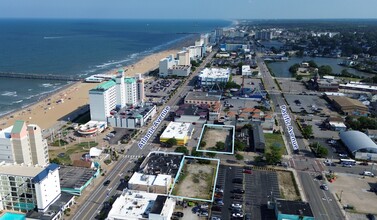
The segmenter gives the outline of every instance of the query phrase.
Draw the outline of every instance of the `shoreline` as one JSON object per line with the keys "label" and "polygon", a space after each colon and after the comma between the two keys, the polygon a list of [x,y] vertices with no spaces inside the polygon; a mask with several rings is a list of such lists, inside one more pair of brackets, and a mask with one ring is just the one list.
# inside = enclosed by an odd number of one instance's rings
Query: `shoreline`
{"label": "shoreline", "polygon": [[[82,81],[77,82],[69,83],[55,90],[40,96],[37,101],[31,103],[0,116],[0,129],[3,129],[13,125],[14,121],[19,120],[23,120],[29,124],[37,124],[43,129],[48,129],[61,121],[65,121],[65,117],[78,110],[80,110],[89,103],[88,91],[100,83],[87,83]],[[126,76],[134,76],[138,73],[144,75],[158,66],[159,60],[171,54],[175,54],[184,47],[188,46],[193,44],[197,37],[196,35],[191,35],[179,40],[156,52],[147,55],[126,66],[117,67],[103,72],[100,74],[108,74],[115,73],[120,68],[128,69],[125,73]]]}

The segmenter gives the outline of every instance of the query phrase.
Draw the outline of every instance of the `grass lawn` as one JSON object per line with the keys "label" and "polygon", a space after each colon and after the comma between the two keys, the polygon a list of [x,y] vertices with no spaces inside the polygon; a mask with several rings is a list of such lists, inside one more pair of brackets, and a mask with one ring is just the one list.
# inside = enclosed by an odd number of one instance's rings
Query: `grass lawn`
{"label": "grass lawn", "polygon": [[[61,149],[57,150],[53,150],[49,152],[50,155],[52,159],[57,158],[60,163],[61,164],[68,165],[72,165],[71,155],[76,153],[80,153],[89,152],[90,147],[94,147],[98,145],[98,143],[93,141],[91,142],[83,142],[79,144],[77,144],[71,147],[67,147],[67,149],[63,148],[65,147],[61,147]],[[58,157],[59,152],[60,153],[64,153],[64,156],[60,157]],[[89,148],[88,146],[89,144]]]}
{"label": "grass lawn", "polygon": [[285,154],[286,152],[286,150],[284,142],[281,134],[275,134],[265,133],[264,135],[266,143],[266,150],[267,150],[272,146],[277,146],[281,148],[282,149],[282,153]]}

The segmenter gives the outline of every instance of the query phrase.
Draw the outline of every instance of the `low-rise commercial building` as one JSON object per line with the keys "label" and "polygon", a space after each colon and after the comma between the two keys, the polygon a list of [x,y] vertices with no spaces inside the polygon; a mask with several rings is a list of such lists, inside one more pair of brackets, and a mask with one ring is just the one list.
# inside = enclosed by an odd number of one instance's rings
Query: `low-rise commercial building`
{"label": "low-rise commercial building", "polygon": [[366,106],[358,100],[343,96],[327,96],[326,98],[330,101],[333,106],[340,112],[345,115],[356,116],[366,116],[369,114],[369,110],[367,106]]}
{"label": "low-rise commercial building", "polygon": [[205,69],[201,71],[198,77],[200,84],[203,87],[207,87],[207,88],[215,86],[221,86],[226,84],[229,80],[230,74],[231,72],[229,68],[225,69],[219,68],[205,68]]}
{"label": "low-rise commercial building", "polygon": [[377,130],[371,129],[367,129],[365,133],[368,134],[366,135],[372,139],[377,139]]}
{"label": "low-rise commercial building", "polygon": [[160,136],[160,142],[164,143],[169,140],[173,138],[177,140],[177,144],[180,145],[185,145],[187,142],[191,137],[194,130],[194,126],[190,123],[180,122],[170,122],[164,131]]}
{"label": "low-rise commercial building", "polygon": [[309,203],[300,201],[291,201],[280,199],[276,199],[275,206],[275,214],[277,218],[277,220],[296,220],[300,219],[307,220],[313,220],[315,219]]}
{"label": "low-rise commercial building", "polygon": [[198,123],[202,124],[207,122],[208,109],[203,108],[199,105],[188,104],[184,104],[179,106],[179,109],[174,112],[174,121],[177,122],[197,123]]}
{"label": "low-rise commercial building", "polygon": [[107,117],[107,121],[111,127],[116,127],[132,129],[138,129],[144,126],[149,121],[150,121],[157,112],[156,106],[155,105],[151,106],[143,105],[144,106],[140,106],[133,108],[125,108],[111,111],[111,113],[109,117]]}
{"label": "low-rise commercial building", "polygon": [[85,188],[92,182],[94,178],[98,177],[100,173],[99,165],[100,164],[96,163],[96,167],[95,169],[83,167],[83,166],[79,167],[73,166],[62,166],[60,169],[60,179],[61,191],[64,192],[74,195],[78,196],[81,195]]}
{"label": "low-rise commercial building", "polygon": [[112,220],[170,220],[175,206],[176,201],[166,196],[153,193],[147,193],[147,192],[125,189],[121,195],[115,200],[109,213],[107,219]]}
{"label": "low-rise commercial building", "polygon": [[160,174],[156,175],[152,175],[136,172],[132,175],[132,176],[130,180],[128,182],[128,188],[132,190],[146,191],[146,192],[162,194],[168,194],[171,185],[173,180],[171,176],[169,175]]}
{"label": "low-rise commercial building", "polygon": [[242,76],[252,76],[252,74],[251,69],[249,65],[243,65],[242,68]]}
{"label": "low-rise commercial building", "polygon": [[189,92],[186,96],[184,100],[184,103],[187,104],[197,104],[195,105],[206,104],[213,105],[220,102],[221,95],[212,95],[206,92]]}

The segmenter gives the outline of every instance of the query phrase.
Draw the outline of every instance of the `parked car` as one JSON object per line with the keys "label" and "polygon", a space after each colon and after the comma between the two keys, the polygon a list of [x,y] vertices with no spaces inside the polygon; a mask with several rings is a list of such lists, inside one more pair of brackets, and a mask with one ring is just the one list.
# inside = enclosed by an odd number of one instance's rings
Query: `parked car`
{"label": "parked car", "polygon": [[180,218],[184,216],[184,213],[180,212],[173,212],[173,214],[171,215],[175,216],[180,217]]}
{"label": "parked car", "polygon": [[237,203],[233,203],[231,206],[233,207],[231,208],[242,208],[242,205]]}
{"label": "parked car", "polygon": [[236,183],[241,184],[243,183],[243,179],[241,178],[234,178],[232,182],[232,183]]}
{"label": "parked car", "polygon": [[247,169],[243,169],[243,173],[248,174],[252,174],[252,170]]}
{"label": "parked car", "polygon": [[363,171],[361,174],[361,175],[366,176],[374,177],[374,174],[372,172],[368,171]]}
{"label": "parked car", "polygon": [[348,155],[344,153],[339,153],[338,156],[343,158],[348,157]]}
{"label": "parked car", "polygon": [[352,165],[350,164],[344,164],[341,166],[345,167],[352,168]]}
{"label": "parked car", "polygon": [[230,192],[235,193],[241,194],[245,193],[245,191],[241,189],[234,189]]}

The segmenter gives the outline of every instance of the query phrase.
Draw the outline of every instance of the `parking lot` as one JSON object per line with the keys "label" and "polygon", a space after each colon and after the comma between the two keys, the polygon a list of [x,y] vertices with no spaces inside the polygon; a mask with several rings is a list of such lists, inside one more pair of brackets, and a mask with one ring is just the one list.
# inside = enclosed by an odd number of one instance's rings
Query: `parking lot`
{"label": "parking lot", "polygon": [[317,138],[325,138],[330,139],[328,138],[335,139],[339,139],[339,131],[334,131],[324,127],[323,124],[323,123],[326,119],[327,118],[323,117],[319,119],[309,120],[307,120],[303,122],[301,122],[302,124],[311,125],[312,127],[313,132],[313,136]]}
{"label": "parking lot", "polygon": [[365,177],[365,178],[356,175],[342,174],[339,173],[335,182],[328,184],[331,191],[339,197],[337,198],[341,198],[341,204],[344,206],[349,205],[354,207],[354,211],[364,213],[376,213],[376,206],[375,202],[377,198],[376,192],[371,192],[370,188],[375,185],[375,179],[370,177]]}
{"label": "parking lot", "polygon": [[284,96],[293,113],[299,113],[305,111],[309,114],[320,113],[327,114],[324,112],[330,112],[327,108],[327,102],[323,99],[315,95],[299,95],[285,94]]}
{"label": "parking lot", "polygon": [[282,92],[287,93],[295,93],[300,94],[298,93],[308,92],[308,91],[303,83],[294,79],[288,78],[276,78],[279,83]]}
{"label": "parking lot", "polygon": [[[279,189],[277,176],[275,172],[268,171],[252,170],[251,173],[243,173],[244,169],[241,167],[221,165],[218,174],[217,185],[224,189],[222,200],[223,202],[223,206],[215,205],[212,209],[212,216],[217,217],[221,217],[222,220],[232,219],[232,204],[238,204],[242,205],[243,215],[246,219],[246,215],[251,219],[275,219],[274,211],[267,209],[267,201],[272,197],[280,197],[280,193]],[[234,183],[234,179],[238,178],[242,178],[243,184],[238,183]],[[233,189],[240,189],[244,190],[244,193],[234,193]],[[215,207],[220,207],[221,209],[214,208]],[[242,217],[237,219],[243,219]]]}

